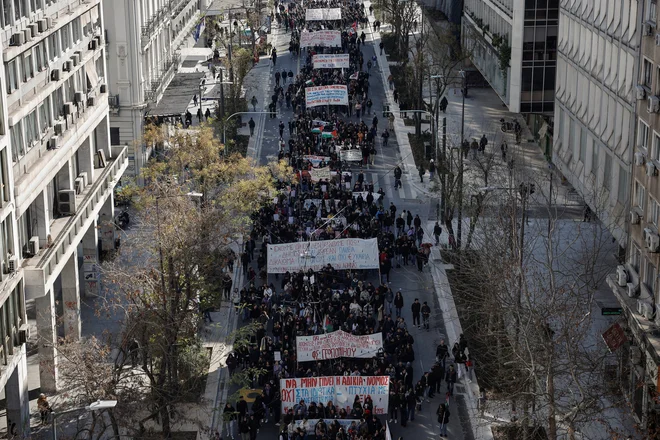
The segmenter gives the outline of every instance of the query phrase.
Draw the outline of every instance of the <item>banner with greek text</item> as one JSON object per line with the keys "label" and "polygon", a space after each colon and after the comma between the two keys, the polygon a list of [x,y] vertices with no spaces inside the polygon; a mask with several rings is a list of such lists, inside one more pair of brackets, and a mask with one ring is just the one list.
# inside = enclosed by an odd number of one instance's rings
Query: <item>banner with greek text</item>
{"label": "banner with greek text", "polygon": [[354,424],[355,430],[359,426],[360,420],[356,419],[308,419],[306,425],[303,420],[295,420],[293,421],[295,429],[300,428],[306,431],[307,435],[314,436],[316,427],[320,420],[323,420],[328,428],[329,428],[332,423],[338,423],[347,433],[352,424]]}
{"label": "banner with greek text", "polygon": [[300,47],[312,47],[316,46],[327,47],[342,47],[341,36],[341,31],[335,30],[320,30],[315,32],[303,31],[300,35]]}
{"label": "banner with greek text", "polygon": [[349,150],[341,150],[340,153],[340,158],[341,160],[350,161],[362,161],[362,154],[361,150],[357,149],[353,149]]}
{"label": "banner with greek text", "polygon": [[267,254],[267,268],[269,274],[292,272],[304,269],[320,270],[329,264],[337,270],[356,269],[379,269],[379,264],[377,239],[362,239],[349,238],[337,240],[327,240],[268,245]]}
{"label": "banner with greek text", "polygon": [[346,85],[329,85],[325,86],[305,87],[306,103],[306,107],[311,107],[323,105],[348,105],[348,93]]}
{"label": "banner with greek text", "polygon": [[349,68],[349,54],[317,54],[312,57],[313,66],[315,69],[334,68]]}
{"label": "banner with greek text", "polygon": [[312,181],[317,182],[321,180],[330,180],[332,177],[330,169],[328,166],[321,168],[314,168],[310,170],[309,171]]}
{"label": "banner with greek text", "polygon": [[370,396],[373,402],[372,414],[379,415],[388,414],[389,376],[322,376],[318,377],[283,379],[280,380],[282,410],[285,414],[289,409],[293,409],[302,399],[308,407],[310,402],[325,403],[331,400],[336,407],[346,409],[349,413],[352,409],[355,396],[359,396],[361,402],[364,403],[366,397]]}
{"label": "banner with greek text", "polygon": [[342,16],[341,12],[341,8],[317,8],[315,9],[306,9],[306,21],[312,21],[335,20],[341,20]]}
{"label": "banner with greek text", "polygon": [[298,362],[333,359],[342,357],[359,358],[371,358],[375,357],[379,349],[383,349],[382,337],[382,333],[377,333],[369,335],[358,336],[339,330],[334,332],[319,335],[309,336],[296,336],[297,358]]}
{"label": "banner with greek text", "polygon": [[303,155],[303,160],[309,161],[311,163],[313,167],[319,167],[319,166],[322,161],[328,162],[332,159],[328,156],[307,155]]}

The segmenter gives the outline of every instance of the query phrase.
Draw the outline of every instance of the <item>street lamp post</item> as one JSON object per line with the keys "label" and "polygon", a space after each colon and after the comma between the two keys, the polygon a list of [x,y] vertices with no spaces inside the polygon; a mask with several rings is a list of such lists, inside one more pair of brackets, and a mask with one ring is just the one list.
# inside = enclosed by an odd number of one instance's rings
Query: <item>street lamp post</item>
{"label": "street lamp post", "polygon": [[71,409],[58,413],[52,412],[52,420],[53,424],[52,431],[52,440],[57,440],[57,417],[67,414],[80,411],[86,411],[90,412],[95,411],[101,411],[101,410],[114,408],[117,404],[117,400],[98,400],[85,407],[80,407]]}
{"label": "street lamp post", "polygon": [[[461,151],[459,162],[458,191],[459,191],[458,198],[458,218],[457,241],[457,249],[461,250],[462,225],[463,191],[463,181],[464,165],[463,152]],[[462,100],[461,123],[461,134],[460,141],[462,144],[464,137],[465,103],[465,96],[467,92],[466,79],[465,71],[461,70],[460,72],[462,79]]]}
{"label": "street lamp post", "polygon": [[226,142],[226,130],[227,122],[233,117],[237,115],[244,114],[269,114],[272,112],[253,112],[247,111],[245,112],[237,112],[232,114],[225,119],[223,129],[223,136],[222,140],[224,145]]}

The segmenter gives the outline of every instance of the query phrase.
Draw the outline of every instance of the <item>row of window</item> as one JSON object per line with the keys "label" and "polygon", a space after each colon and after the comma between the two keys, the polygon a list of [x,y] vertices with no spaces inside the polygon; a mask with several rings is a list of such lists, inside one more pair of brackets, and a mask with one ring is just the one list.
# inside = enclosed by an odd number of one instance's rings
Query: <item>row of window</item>
{"label": "row of window", "polygon": [[74,19],[50,35],[45,39],[6,64],[7,93],[12,93],[20,87],[21,82],[27,82],[39,72],[47,68],[49,62],[53,62],[61,57],[85,37],[93,35],[94,27],[100,26],[98,7],[91,10]]}
{"label": "row of window", "polygon": [[[64,102],[74,102],[75,91],[86,92],[95,86],[94,79],[99,66],[89,65],[79,69],[70,77],[35,109],[10,128],[12,159],[15,162],[25,155],[41,138],[48,129],[54,125],[54,120],[64,117]],[[102,64],[102,58],[98,58],[97,64]]]}
{"label": "row of window", "polygon": [[[657,278],[657,268],[646,258],[642,259],[642,255],[640,247],[635,243],[633,241],[630,257],[630,266],[640,275],[640,279],[642,280],[652,297],[655,299],[655,295]],[[642,265],[644,270],[641,273]]]}
{"label": "row of window", "polygon": [[652,140],[650,135],[651,131],[649,125],[641,119],[638,121],[637,140],[638,147],[644,150],[648,157],[656,162],[660,163],[660,134],[654,130],[652,136]]}
{"label": "row of window", "polygon": [[58,0],[0,0],[0,9],[2,12],[0,15],[0,26],[2,28],[13,25],[14,23],[22,18],[27,18],[30,14],[38,11],[49,5],[56,3]]}

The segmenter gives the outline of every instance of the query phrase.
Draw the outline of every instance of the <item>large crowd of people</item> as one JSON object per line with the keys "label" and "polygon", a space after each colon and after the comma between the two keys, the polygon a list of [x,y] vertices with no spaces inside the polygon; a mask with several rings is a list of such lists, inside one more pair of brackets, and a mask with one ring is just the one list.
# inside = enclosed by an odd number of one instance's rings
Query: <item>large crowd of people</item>
{"label": "large crowd of people", "polygon": [[[418,215],[387,202],[384,191],[364,176],[363,167],[372,163],[381,137],[385,149],[389,132],[386,128],[379,132],[379,120],[372,112],[369,80],[375,61],[363,54],[365,39],[359,28],[369,22],[362,3],[316,0],[301,7],[295,3],[275,4],[278,22],[291,33],[290,51],[304,59],[299,72],[277,71],[270,109],[286,107],[291,120],[279,122],[280,146],[279,157],[291,165],[297,176],[295,182],[278,182],[279,196],[253,215],[254,228],[239,258],[247,281],[239,293],[238,304],[243,325],[252,324],[256,329],[248,344],[241,344],[228,356],[227,365],[231,376],[241,369],[252,371],[250,388],[263,390],[249,405],[244,395],[235,405],[227,403],[223,411],[225,438],[241,435],[244,440],[255,438],[262,424],[272,422],[279,426],[281,440],[298,440],[314,434],[318,439],[385,439],[384,421],[375,415],[372,400],[358,396],[342,407],[331,401],[299,401],[282,415],[280,379],[328,376],[390,376],[388,420],[405,426],[415,419],[415,412],[440,390],[442,381],[447,382],[447,395],[451,394],[459,373],[468,374],[445,362],[454,353],[442,343],[437,350],[437,361],[429,372],[416,372],[421,378],[415,380],[415,355],[412,328],[429,328],[430,307],[407,292],[390,288],[390,280],[398,268],[414,263],[421,272],[428,261],[430,243]],[[278,274],[268,274],[268,244],[332,240],[341,238],[377,238],[380,270],[337,270],[331,264]],[[382,334],[383,348],[375,352],[372,358],[341,358],[320,362],[299,362],[296,355],[296,337],[317,335],[340,330],[356,335]],[[305,88],[310,85],[347,84],[349,98],[348,105],[305,108]],[[318,47],[300,48],[300,31],[322,29],[342,30],[342,46],[336,48]],[[312,59],[315,53],[348,53],[350,61],[349,69],[314,69]],[[343,20],[305,23],[305,8],[340,7]],[[344,150],[359,150],[359,159],[345,160]],[[401,313],[406,306],[412,311],[413,323],[406,322]],[[402,171],[398,166],[392,171],[399,187]],[[317,178],[317,170],[329,170],[330,177]],[[437,417],[449,418],[448,409]]]}

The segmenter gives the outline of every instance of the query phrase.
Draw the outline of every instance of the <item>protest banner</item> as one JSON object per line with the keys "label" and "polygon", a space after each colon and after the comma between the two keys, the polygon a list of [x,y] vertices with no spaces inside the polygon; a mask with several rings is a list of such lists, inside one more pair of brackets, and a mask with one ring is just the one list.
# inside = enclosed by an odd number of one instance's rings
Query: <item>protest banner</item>
{"label": "protest banner", "polygon": [[300,41],[300,47],[312,47],[316,46],[327,47],[341,47],[341,31],[335,30],[321,30],[312,32],[306,31],[301,32]]}
{"label": "protest banner", "polygon": [[326,222],[336,228],[337,227],[345,227],[347,224],[347,220],[345,217],[341,216],[336,216],[338,217],[327,218],[323,218],[322,221]]}
{"label": "protest banner", "polygon": [[314,9],[306,9],[306,21],[313,21],[336,20],[341,20],[342,16],[341,12],[341,8],[316,8]]}
{"label": "protest banner", "polygon": [[267,268],[269,274],[292,272],[304,269],[320,270],[330,264],[337,270],[356,269],[379,269],[377,238],[363,239],[348,238],[339,240],[328,240],[268,245],[267,254]]}
{"label": "protest banner", "polygon": [[350,161],[362,161],[362,155],[361,150],[357,149],[353,149],[349,150],[341,150],[340,152],[340,156],[341,160]]}
{"label": "protest banner", "polygon": [[349,68],[349,54],[317,54],[312,57],[313,66],[315,69],[334,68]]}
{"label": "protest banner", "polygon": [[321,168],[314,168],[310,170],[309,171],[312,181],[317,182],[321,180],[330,180],[332,177],[331,173],[330,168],[326,166],[327,167]]}
{"label": "protest banner", "polygon": [[282,410],[285,414],[303,399],[308,406],[310,402],[325,402],[331,401],[339,408],[346,408],[349,413],[352,408],[355,396],[359,396],[362,404],[369,395],[373,402],[372,414],[379,415],[388,414],[389,382],[389,376],[321,376],[305,378],[284,379],[280,380]]}
{"label": "protest banner", "polygon": [[313,107],[323,105],[348,105],[348,93],[346,85],[329,85],[325,86],[305,87],[306,103],[306,107]]}
{"label": "protest banner", "polygon": [[318,167],[319,165],[322,161],[329,162],[331,158],[327,156],[308,155],[304,155],[302,160],[309,161],[312,165],[314,167]]}
{"label": "protest banner", "polygon": [[377,333],[369,335],[358,336],[339,330],[334,332],[319,335],[309,336],[300,336],[296,337],[297,357],[298,362],[324,360],[333,359],[342,357],[357,358],[371,358],[375,357],[379,349],[383,349],[382,337],[382,333]]}

